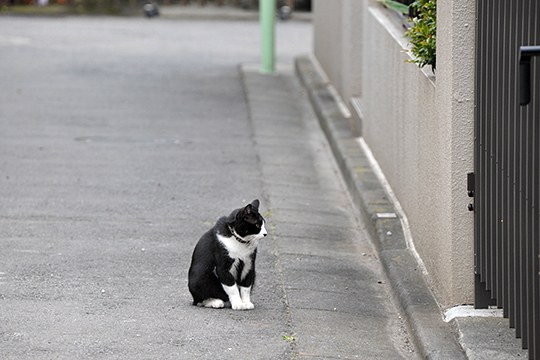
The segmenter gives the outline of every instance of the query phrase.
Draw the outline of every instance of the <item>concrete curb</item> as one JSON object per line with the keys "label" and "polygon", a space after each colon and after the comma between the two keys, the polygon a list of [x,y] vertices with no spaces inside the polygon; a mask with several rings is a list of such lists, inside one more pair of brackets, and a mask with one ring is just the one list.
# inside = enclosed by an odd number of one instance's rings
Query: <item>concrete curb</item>
{"label": "concrete curb", "polygon": [[329,88],[329,84],[325,82],[309,57],[300,57],[295,60],[295,68],[297,75],[307,91],[315,112],[326,135],[340,169],[355,203],[367,218],[367,227],[374,242],[398,304],[406,318],[421,357],[427,359],[467,359],[466,355],[458,342],[457,335],[451,326],[443,321],[440,308],[430,290],[414,256],[407,246],[400,219],[380,217],[381,213],[395,213],[394,207],[377,178],[350,127],[348,121],[342,114]]}

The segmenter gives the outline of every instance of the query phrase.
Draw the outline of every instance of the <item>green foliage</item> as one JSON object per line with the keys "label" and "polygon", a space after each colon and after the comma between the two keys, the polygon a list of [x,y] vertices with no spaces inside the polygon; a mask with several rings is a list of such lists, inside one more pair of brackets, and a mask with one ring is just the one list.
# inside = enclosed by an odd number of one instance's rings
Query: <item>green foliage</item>
{"label": "green foliage", "polygon": [[380,2],[385,6],[390,9],[392,9],[396,11],[405,15],[409,15],[409,6],[394,0],[377,0]]}
{"label": "green foliage", "polygon": [[140,11],[139,5],[141,0],[49,0],[47,6],[38,6],[36,0],[0,0],[0,14],[26,15],[35,16],[46,15],[56,16],[77,14],[78,15],[122,15],[127,14],[135,8]]}
{"label": "green foliage", "polygon": [[410,50],[414,57],[410,62],[416,63],[419,67],[423,67],[427,65],[431,65],[434,71],[436,67],[436,0],[417,0],[410,5],[417,15],[412,19],[413,25],[405,34],[410,37],[410,42],[412,45],[412,49]]}
{"label": "green foliage", "polygon": [[102,14],[117,15],[121,13],[122,9],[122,5],[120,1],[116,0],[69,0],[73,8],[75,13],[80,14]]}

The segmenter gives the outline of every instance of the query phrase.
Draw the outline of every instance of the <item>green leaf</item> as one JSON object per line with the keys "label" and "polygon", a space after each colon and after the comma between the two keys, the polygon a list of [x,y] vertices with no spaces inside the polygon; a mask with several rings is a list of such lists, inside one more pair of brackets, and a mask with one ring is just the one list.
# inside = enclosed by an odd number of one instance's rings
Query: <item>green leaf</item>
{"label": "green leaf", "polygon": [[384,5],[390,9],[394,10],[401,13],[405,15],[409,15],[409,9],[408,5],[403,4],[399,2],[392,0],[377,0],[380,2]]}
{"label": "green leaf", "polygon": [[430,64],[435,70],[436,60],[436,0],[417,0],[410,6],[419,14],[412,20],[413,26],[406,32],[406,36],[409,36],[412,47],[410,51],[414,57],[410,62],[416,63],[420,68]]}

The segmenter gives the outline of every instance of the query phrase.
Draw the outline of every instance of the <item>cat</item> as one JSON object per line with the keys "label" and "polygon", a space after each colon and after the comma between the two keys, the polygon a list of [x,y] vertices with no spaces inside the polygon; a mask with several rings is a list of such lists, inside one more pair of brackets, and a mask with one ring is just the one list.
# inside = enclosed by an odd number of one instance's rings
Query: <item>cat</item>
{"label": "cat", "polygon": [[259,200],[255,200],[244,207],[233,210],[231,214],[220,218],[214,226],[200,238],[194,250],[188,276],[188,287],[193,299],[193,305],[214,308],[223,308],[228,301],[233,310],[249,310],[254,308],[251,298],[251,293],[255,280],[255,264],[258,242],[267,235],[264,218],[259,214]]}

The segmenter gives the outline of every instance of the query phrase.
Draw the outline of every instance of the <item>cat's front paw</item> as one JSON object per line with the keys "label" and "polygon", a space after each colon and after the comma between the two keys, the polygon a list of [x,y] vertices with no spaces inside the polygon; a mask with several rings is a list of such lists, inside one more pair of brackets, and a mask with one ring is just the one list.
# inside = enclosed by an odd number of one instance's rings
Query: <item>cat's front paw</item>
{"label": "cat's front paw", "polygon": [[250,310],[254,309],[254,304],[251,302],[245,302],[244,305],[246,310]]}
{"label": "cat's front paw", "polygon": [[231,305],[232,309],[235,310],[245,310],[245,308],[244,303],[240,302],[232,302]]}
{"label": "cat's front paw", "polygon": [[242,302],[237,302],[239,303],[231,303],[231,306],[233,310],[249,310],[254,309],[254,305],[250,302],[246,303]]}

